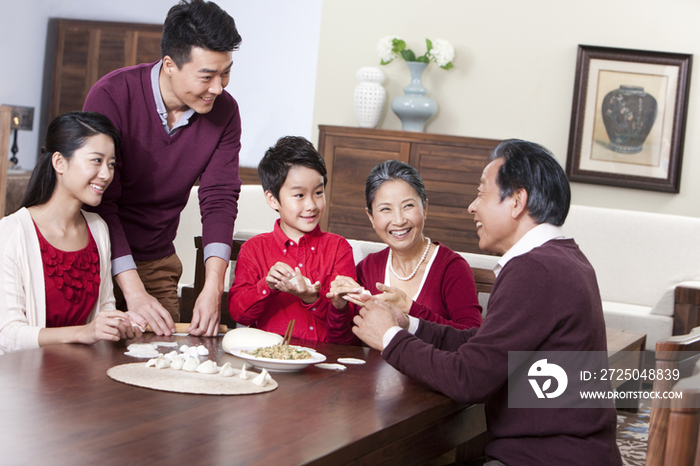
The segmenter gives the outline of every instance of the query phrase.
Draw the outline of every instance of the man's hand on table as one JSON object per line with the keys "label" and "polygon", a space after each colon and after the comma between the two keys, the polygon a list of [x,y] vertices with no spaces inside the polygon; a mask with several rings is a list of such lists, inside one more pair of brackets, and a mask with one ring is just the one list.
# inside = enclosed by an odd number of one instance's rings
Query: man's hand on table
{"label": "man's hand on table", "polygon": [[212,337],[218,335],[219,331],[221,300],[223,292],[225,273],[229,263],[218,257],[212,256],[206,260],[205,267],[205,282],[203,288],[195,302],[192,320],[188,330],[191,335]]}
{"label": "man's hand on table", "polygon": [[408,329],[408,319],[404,313],[396,306],[376,297],[367,298],[363,308],[361,308],[358,315],[354,317],[353,321],[355,325],[352,330],[354,334],[371,347],[380,351],[384,350],[383,341],[384,334],[392,327],[398,326],[404,329]]}
{"label": "man's hand on table", "polygon": [[219,332],[219,325],[221,316],[220,311],[222,292],[208,289],[205,286],[195,302],[192,320],[188,330],[191,335],[198,336],[217,336]]}
{"label": "man's hand on table", "polygon": [[164,335],[168,336],[175,332],[175,326],[172,318],[170,314],[160,303],[157,299],[147,293],[136,269],[131,269],[121,273],[116,276],[116,280],[124,295],[129,310],[128,314],[133,322],[145,329],[148,324],[157,335]]}

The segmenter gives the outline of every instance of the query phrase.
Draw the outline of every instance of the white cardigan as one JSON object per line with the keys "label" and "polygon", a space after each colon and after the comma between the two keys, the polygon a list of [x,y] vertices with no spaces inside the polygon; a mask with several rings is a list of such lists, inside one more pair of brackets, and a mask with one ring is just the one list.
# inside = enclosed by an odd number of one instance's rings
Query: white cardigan
{"label": "white cardigan", "polygon": [[[0,220],[0,297],[0,354],[26,349],[39,348],[38,337],[40,329],[46,327],[46,299],[43,264],[36,230],[29,212],[25,207],[17,212]],[[108,228],[106,224],[97,214],[82,211],[97,246],[100,259],[100,275],[101,281],[97,301],[87,321],[92,320],[97,313],[103,310],[115,310],[115,302],[111,272],[111,255]]]}

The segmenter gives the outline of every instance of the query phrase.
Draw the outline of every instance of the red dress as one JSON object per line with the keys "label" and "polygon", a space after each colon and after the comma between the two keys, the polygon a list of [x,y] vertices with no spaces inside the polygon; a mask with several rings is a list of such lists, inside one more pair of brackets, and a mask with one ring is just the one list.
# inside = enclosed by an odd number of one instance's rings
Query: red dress
{"label": "red dress", "polygon": [[46,327],[59,327],[81,325],[85,324],[97,300],[99,291],[100,280],[99,251],[88,226],[89,241],[87,246],[81,250],[68,252],[57,249],[44,238],[35,223],[43,262],[46,298]]}

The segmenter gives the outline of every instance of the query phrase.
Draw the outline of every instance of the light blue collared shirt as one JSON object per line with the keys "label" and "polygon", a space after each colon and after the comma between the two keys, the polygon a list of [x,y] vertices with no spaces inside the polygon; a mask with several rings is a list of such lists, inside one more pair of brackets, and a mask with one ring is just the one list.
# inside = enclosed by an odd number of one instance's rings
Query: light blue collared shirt
{"label": "light blue collared shirt", "polygon": [[180,128],[189,124],[189,118],[195,113],[193,109],[190,108],[185,112],[171,129],[168,126],[167,120],[168,112],[163,101],[159,83],[159,77],[162,66],[162,60],[154,65],[151,71],[151,79],[152,89],[158,113],[164,128],[169,135],[171,136]]}

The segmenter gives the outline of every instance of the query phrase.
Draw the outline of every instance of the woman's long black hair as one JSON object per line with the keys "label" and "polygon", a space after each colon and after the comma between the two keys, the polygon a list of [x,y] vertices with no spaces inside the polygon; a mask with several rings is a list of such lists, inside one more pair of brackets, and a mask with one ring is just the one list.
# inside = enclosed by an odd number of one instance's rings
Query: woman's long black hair
{"label": "woman's long black hair", "polygon": [[101,134],[108,136],[114,141],[115,151],[119,148],[120,136],[117,130],[109,119],[100,113],[75,111],[59,115],[49,125],[45,141],[32,174],[22,202],[22,207],[30,207],[44,204],[50,200],[56,187],[57,176],[52,163],[52,155],[58,151],[66,160],[70,160],[75,151],[83,147],[89,137]]}

